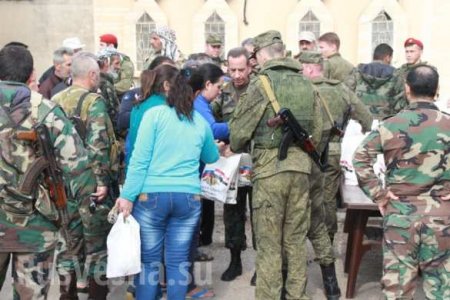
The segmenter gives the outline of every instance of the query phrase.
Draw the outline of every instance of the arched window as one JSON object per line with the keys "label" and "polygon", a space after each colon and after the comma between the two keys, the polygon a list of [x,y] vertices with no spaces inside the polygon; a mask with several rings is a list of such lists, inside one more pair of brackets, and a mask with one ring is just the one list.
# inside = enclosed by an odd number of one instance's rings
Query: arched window
{"label": "arched window", "polygon": [[143,70],[145,60],[149,55],[151,49],[150,42],[150,33],[155,29],[156,25],[154,21],[146,11],[139,19],[136,24],[136,40],[137,62],[137,70]]}
{"label": "arched window", "polygon": [[393,45],[393,34],[394,24],[391,18],[385,11],[381,11],[372,21],[372,50],[374,50],[376,46],[382,43],[385,43],[389,45]]}
{"label": "arched window", "polygon": [[303,31],[309,31],[313,32],[317,39],[320,35],[320,22],[319,20],[311,10],[309,10],[304,16],[299,23],[299,33]]}
{"label": "arched window", "polygon": [[224,46],[225,38],[225,23],[221,17],[216,13],[218,12],[215,12],[206,20],[205,25],[205,41],[209,35],[212,34],[218,35],[222,41],[222,42]]}

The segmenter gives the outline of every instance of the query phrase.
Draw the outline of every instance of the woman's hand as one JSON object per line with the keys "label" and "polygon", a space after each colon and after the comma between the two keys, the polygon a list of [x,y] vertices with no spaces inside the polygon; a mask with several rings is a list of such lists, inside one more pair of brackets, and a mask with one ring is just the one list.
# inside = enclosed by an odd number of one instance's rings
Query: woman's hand
{"label": "woman's hand", "polygon": [[119,213],[123,213],[124,218],[128,217],[130,214],[132,210],[133,206],[133,202],[130,201],[126,199],[122,198],[119,197],[116,201],[116,205]]}

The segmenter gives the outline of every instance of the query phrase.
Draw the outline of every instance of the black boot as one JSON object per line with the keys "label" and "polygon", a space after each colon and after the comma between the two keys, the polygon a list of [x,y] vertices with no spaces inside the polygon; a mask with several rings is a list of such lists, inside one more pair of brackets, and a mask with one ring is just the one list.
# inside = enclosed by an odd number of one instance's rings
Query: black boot
{"label": "black boot", "polygon": [[257,275],[256,271],[255,271],[251,279],[250,284],[252,286],[256,286]]}
{"label": "black boot", "polygon": [[242,266],[240,254],[241,254],[240,248],[239,250],[234,249],[230,249],[231,257],[231,261],[229,266],[226,271],[222,274],[221,279],[223,281],[231,281],[235,279],[238,276],[242,274]]}
{"label": "black boot", "polygon": [[101,275],[97,280],[93,277],[89,278],[88,297],[89,300],[106,300],[108,292],[108,285],[107,280],[105,275]]}
{"label": "black boot", "polygon": [[327,299],[328,300],[336,300],[340,299],[341,293],[337,280],[334,263],[331,264],[326,266],[322,265],[320,265],[321,268],[324,287],[325,292]]}
{"label": "black boot", "polygon": [[77,293],[77,277],[75,271],[71,271],[66,275],[59,275],[60,283],[60,300],[77,300],[79,299]]}

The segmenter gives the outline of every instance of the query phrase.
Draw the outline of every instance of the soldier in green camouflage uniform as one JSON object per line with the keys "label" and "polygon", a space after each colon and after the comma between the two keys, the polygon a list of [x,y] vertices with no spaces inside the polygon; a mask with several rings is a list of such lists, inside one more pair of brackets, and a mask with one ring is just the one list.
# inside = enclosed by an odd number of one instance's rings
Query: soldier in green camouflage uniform
{"label": "soldier in green camouflage uniform", "polygon": [[[442,112],[433,103],[437,92],[439,76],[436,70],[429,66],[416,66],[411,69],[406,78],[405,90],[410,105],[392,118],[387,119],[365,139],[356,151],[353,162],[359,183],[365,193],[377,203],[383,216],[384,235],[383,242],[383,291],[387,299],[412,299],[414,294],[418,279],[418,274],[422,274],[424,291],[427,299],[450,299],[450,164],[450,115]],[[373,165],[378,154],[383,154],[386,164],[385,187],[381,185],[373,170]]]}
{"label": "soldier in green camouflage uniform", "polygon": [[221,67],[223,67],[225,62],[224,61],[221,56],[223,47],[223,42],[220,36],[215,34],[211,34],[207,36],[205,46],[205,53],[212,59],[214,63]]}
{"label": "soldier in green camouflage uniform", "polygon": [[[339,126],[344,129],[349,117],[360,123],[363,131],[370,131],[373,119],[368,109],[345,84],[337,80],[327,79],[323,77],[323,68],[321,64],[315,64],[307,63],[307,61],[314,61],[316,56],[312,52],[307,52],[299,57],[301,62],[303,60],[308,69],[303,71],[304,75],[310,77],[322,100],[326,102],[333,120]],[[341,137],[333,135],[329,140],[328,147],[328,166],[325,171],[324,176],[323,199],[325,210],[325,222],[332,243],[337,230],[336,201],[336,195],[338,191],[341,180],[341,169],[340,165],[341,147]]]}
{"label": "soldier in green camouflage uniform", "polygon": [[342,57],[339,52],[340,44],[340,40],[337,34],[333,32],[328,32],[319,37],[318,41],[318,45],[321,53],[324,58],[324,69],[323,73],[325,78],[334,79],[342,82],[349,76],[354,68],[354,66],[349,62]]}
{"label": "soldier in green camouflage uniform", "polygon": [[[106,217],[117,195],[113,194],[119,189],[112,186],[112,182],[117,182],[117,147],[112,124],[108,114],[105,102],[101,96],[90,91],[97,91],[100,78],[99,69],[95,56],[86,52],[75,55],[72,64],[73,85],[51,99],[61,105],[70,118],[78,114],[85,129],[85,137],[81,134],[89,155],[89,159],[95,175],[97,190],[93,195],[98,198],[97,207],[94,213],[89,212],[89,203],[83,203],[80,207],[79,212],[81,216],[82,223],[74,233],[85,238],[85,248],[87,272],[89,277],[89,293],[95,295],[94,299],[105,299],[107,292],[107,287],[98,281],[105,278],[106,256],[106,240],[110,227]],[[71,253],[64,252],[59,256],[58,269],[59,273],[73,269]],[[80,112],[76,111],[80,105]],[[79,105],[82,99],[83,103]]]}
{"label": "soldier in green camouflage uniform", "polygon": [[[227,281],[232,281],[238,276],[242,274],[241,251],[246,249],[245,223],[246,219],[247,195],[251,206],[252,187],[238,187],[236,204],[225,204],[223,214],[225,229],[225,247],[230,249],[231,259],[230,265],[222,275],[220,280]],[[211,105],[215,117],[218,122],[227,122],[229,121],[238,102],[240,95],[246,91],[250,78],[250,74],[252,70],[248,58],[248,52],[242,47],[230,49],[227,56],[231,81],[225,84],[220,95]]]}
{"label": "soldier in green camouflage uniform", "polygon": [[408,106],[407,98],[404,91],[404,86],[407,74],[414,66],[419,65],[428,65],[428,62],[421,62],[421,57],[423,53],[423,43],[416,39],[412,38],[408,38],[404,43],[406,63],[404,64],[394,72],[395,81],[394,86],[394,104],[397,111],[399,111],[404,108]]}
{"label": "soldier in green camouflage uniform", "polygon": [[[68,210],[78,206],[80,202],[85,201],[96,188],[91,184],[94,177],[89,165],[88,154],[72,124],[66,117],[61,108],[28,88],[26,84],[33,71],[33,60],[29,51],[22,47],[11,46],[3,48],[0,52],[0,125],[1,156],[0,154],[0,270],[0,290],[3,285],[8,264],[11,256],[14,282],[14,299],[46,299],[50,284],[50,277],[55,248],[58,240],[58,228],[55,224],[56,212],[42,178],[37,181],[38,187],[33,197],[21,194],[18,190],[20,182],[26,172],[31,170],[30,165],[37,159],[37,153],[31,142],[18,140],[15,134],[19,131],[28,131],[38,124],[44,124],[49,132],[51,147],[54,151],[56,162],[61,172],[66,189]],[[70,244],[77,248],[80,244],[80,239],[72,239]],[[79,222],[79,216],[72,216],[71,224]]]}
{"label": "soldier in green camouflage uniform", "polygon": [[[295,145],[289,147],[286,160],[278,160],[278,147],[281,141],[282,127],[270,127],[265,123],[276,115],[262,84],[261,78],[258,76],[251,80],[246,92],[241,96],[230,123],[230,145],[232,151],[245,151],[251,140],[254,144],[252,155],[254,165],[253,188],[253,221],[257,247],[256,270],[258,274],[256,288],[256,299],[280,299],[282,284],[282,256],[286,259],[288,267],[286,286],[286,299],[310,299],[306,294],[306,234],[309,227],[309,175],[312,162],[308,155]],[[289,108],[300,124],[313,135],[315,141],[319,141],[322,130],[322,116],[319,102],[315,95],[312,85],[299,74],[301,66],[298,62],[284,57],[284,46],[279,31],[268,31],[254,38],[256,60],[262,66],[260,74],[268,77],[280,106]]]}

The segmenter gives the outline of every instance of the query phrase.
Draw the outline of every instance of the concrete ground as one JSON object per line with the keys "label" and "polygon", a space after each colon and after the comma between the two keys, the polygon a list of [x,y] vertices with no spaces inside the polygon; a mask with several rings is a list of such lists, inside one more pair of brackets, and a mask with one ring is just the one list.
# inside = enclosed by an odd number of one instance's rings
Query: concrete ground
{"label": "concrete ground", "polygon": [[[216,224],[213,239],[213,244],[201,249],[214,256],[215,260],[208,262],[196,263],[195,274],[198,284],[211,287],[216,295],[213,299],[220,300],[253,300],[255,288],[249,284],[254,271],[255,252],[251,247],[251,241],[248,241],[249,248],[242,254],[243,266],[243,274],[231,282],[224,282],[220,280],[220,276],[227,267],[229,262],[229,251],[224,248],[224,229],[222,215],[222,205],[216,203]],[[380,248],[367,252],[362,260],[356,284],[355,299],[373,300],[383,299],[379,281],[381,277],[382,259]],[[342,233],[342,227],[345,213],[342,211],[338,213],[339,225],[339,232],[335,239],[336,269],[341,290],[344,299],[347,281],[347,276],[343,271],[343,265],[347,240],[347,234]],[[323,294],[320,268],[317,263],[313,262],[308,265],[308,280],[307,291],[311,298],[315,300],[327,299]],[[111,285],[109,299],[114,300],[125,299],[126,284]],[[0,299],[12,299],[11,281],[7,281],[0,294]],[[49,297],[52,300],[59,297],[57,276],[54,276]],[[310,261],[315,258],[311,247],[308,243],[308,253]],[[424,299],[423,292],[419,291],[416,299]],[[251,237],[249,224],[247,222],[247,237]],[[80,294],[80,300],[87,299],[86,294]]]}

